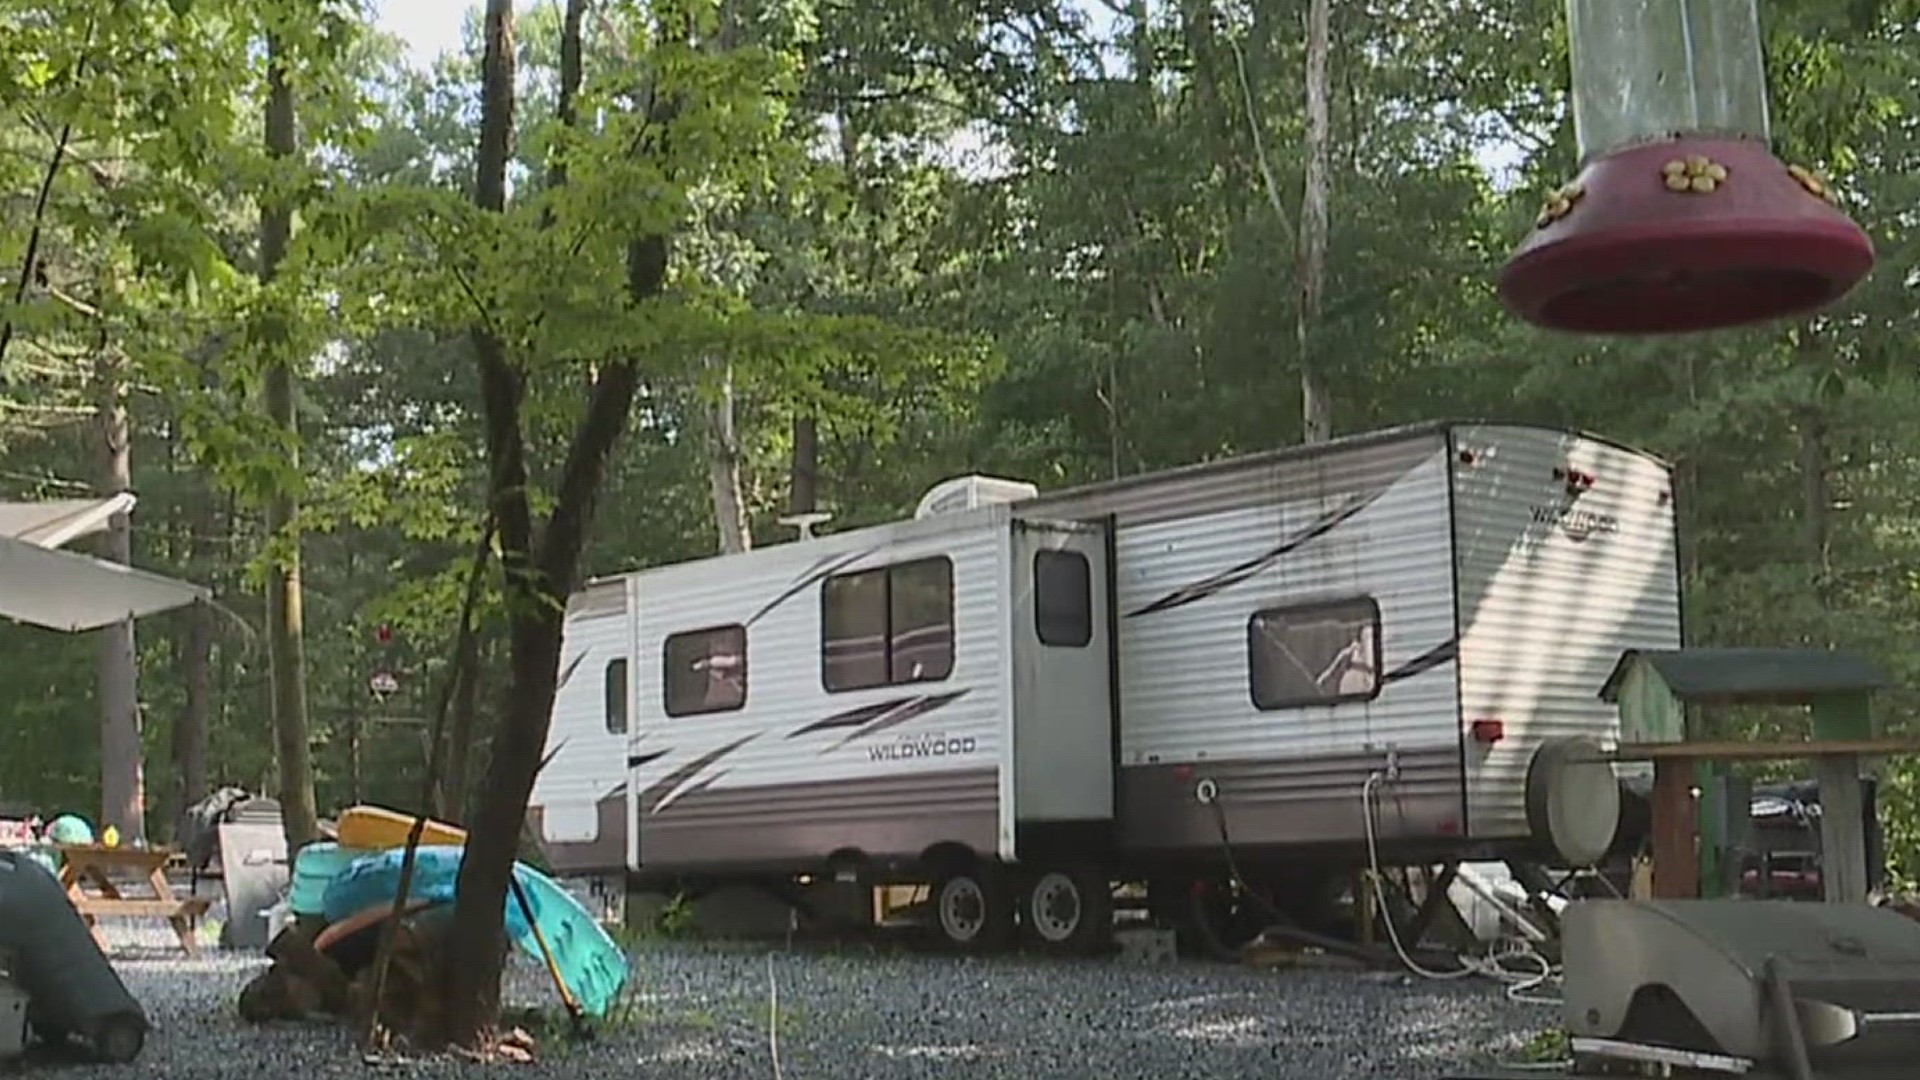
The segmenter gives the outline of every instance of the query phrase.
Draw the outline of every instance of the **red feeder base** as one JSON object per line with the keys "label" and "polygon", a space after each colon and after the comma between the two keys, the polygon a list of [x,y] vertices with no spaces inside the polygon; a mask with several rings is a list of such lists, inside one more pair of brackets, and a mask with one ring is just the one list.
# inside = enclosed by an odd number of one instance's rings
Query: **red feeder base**
{"label": "red feeder base", "polygon": [[1668,334],[1736,327],[1817,309],[1845,295],[1870,269],[1875,257],[1869,237],[1830,201],[1821,182],[1801,170],[1789,170],[1757,139],[1685,138],[1629,148],[1592,161],[1543,211],[1539,226],[1511,257],[1499,280],[1502,299],[1519,318],[1548,329],[1597,334]]}

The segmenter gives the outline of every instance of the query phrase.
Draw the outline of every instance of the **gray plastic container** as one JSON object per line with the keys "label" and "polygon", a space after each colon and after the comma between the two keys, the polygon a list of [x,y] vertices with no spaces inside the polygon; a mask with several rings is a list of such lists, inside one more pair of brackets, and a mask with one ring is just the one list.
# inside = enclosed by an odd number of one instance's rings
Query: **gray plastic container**
{"label": "gray plastic container", "polygon": [[116,1063],[131,1062],[142,1050],[150,1022],[101,950],[55,876],[32,857],[19,851],[0,851],[0,949],[6,953],[13,980],[28,996],[27,1020],[36,1037],[53,1044],[71,1037],[81,1040],[98,1060]]}

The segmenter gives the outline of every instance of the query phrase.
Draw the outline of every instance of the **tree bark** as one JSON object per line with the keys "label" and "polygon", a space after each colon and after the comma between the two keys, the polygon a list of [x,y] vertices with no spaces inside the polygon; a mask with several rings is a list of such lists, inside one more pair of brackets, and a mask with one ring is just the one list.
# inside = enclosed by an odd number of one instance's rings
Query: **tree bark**
{"label": "tree bark", "polygon": [[818,434],[817,421],[811,415],[796,418],[792,426],[792,455],[789,497],[791,515],[813,514],[817,508],[818,464]]}
{"label": "tree bark", "polygon": [[1798,461],[1802,490],[1802,543],[1810,574],[1824,606],[1826,599],[1825,584],[1831,571],[1830,548],[1832,493],[1829,472],[1826,421],[1818,406],[1804,406],[1796,411],[1796,424],[1799,434]]}
{"label": "tree bark", "polygon": [[[311,765],[304,663],[303,599],[296,496],[282,488],[269,495],[266,511],[267,543],[285,546],[268,570],[267,609],[272,707],[279,772],[279,796],[289,856],[319,836]],[[277,35],[268,35],[269,95],[264,118],[268,156],[279,161],[296,155],[296,137],[293,94],[287,79],[285,46]],[[287,434],[289,451],[297,459],[294,377],[289,356],[288,327],[278,326],[265,336],[274,354],[268,357],[264,379],[265,408],[271,423]],[[263,200],[260,231],[260,276],[263,286],[271,284],[286,253],[292,228],[292,208],[283,195],[272,193]]]}
{"label": "tree bark", "polygon": [[444,774],[439,790],[438,811],[443,820],[464,824],[468,816],[469,772],[480,685],[480,635],[477,629],[461,637],[456,655],[451,715],[449,719]]}
{"label": "tree bark", "polygon": [[172,745],[176,777],[176,811],[181,812],[208,794],[207,761],[213,698],[213,678],[212,657],[215,625],[213,608],[203,604],[193,608],[186,649],[185,703],[174,729]]}
{"label": "tree bark", "polygon": [[[596,381],[562,467],[551,516],[536,552],[527,489],[526,449],[521,417],[525,386],[502,341],[482,328],[474,332],[490,468],[490,498],[498,532],[507,611],[510,687],[495,733],[460,870],[445,980],[444,1038],[474,1048],[487,1042],[497,1017],[501,968],[505,952],[503,911],[534,778],[543,759],[558,675],[564,599],[577,583],[581,556],[611,452],[623,432],[638,384],[638,367],[632,357],[613,360]],[[480,134],[474,200],[483,212],[502,213],[513,126],[514,26],[511,0],[487,0]],[[627,254],[627,292],[635,303],[658,295],[665,286],[668,238],[656,235],[630,241]],[[562,107],[569,107],[578,86],[561,86]],[[567,19],[568,33],[578,35],[579,20]]]}
{"label": "tree bark", "polygon": [[[112,825],[125,841],[145,840],[145,803],[141,719],[137,690],[137,654],[133,621],[129,619],[100,629],[97,641],[97,686],[102,709],[102,825]],[[103,329],[95,369],[101,494],[111,496],[131,490],[130,427],[126,402],[128,391],[125,356],[109,341]],[[131,517],[125,512],[113,515],[106,530],[102,554],[107,561],[130,566],[132,559]]]}
{"label": "tree bark", "polygon": [[1327,440],[1332,434],[1331,404],[1313,343],[1323,295],[1328,223],[1329,112],[1328,88],[1330,0],[1311,0],[1308,15],[1306,93],[1307,147],[1300,227],[1299,261],[1300,292],[1297,331],[1303,407],[1303,442],[1315,443]]}
{"label": "tree bark", "polygon": [[719,396],[707,409],[707,451],[709,478],[720,552],[724,554],[741,553],[751,548],[750,523],[746,514],[741,471],[741,456],[737,437],[732,365],[722,362],[710,362],[710,366],[723,366]]}

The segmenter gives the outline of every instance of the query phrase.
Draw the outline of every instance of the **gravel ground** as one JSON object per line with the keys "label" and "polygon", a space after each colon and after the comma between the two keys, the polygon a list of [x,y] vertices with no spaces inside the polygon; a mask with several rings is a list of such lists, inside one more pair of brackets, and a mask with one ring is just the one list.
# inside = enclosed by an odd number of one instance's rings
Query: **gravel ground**
{"label": "gravel ground", "polygon": [[[1211,963],[1140,967],[1111,962],[1060,962],[1014,957],[977,961],[858,946],[795,949],[738,944],[657,943],[640,949],[634,1015],[583,1047],[549,1047],[539,1065],[492,1069],[448,1060],[379,1068],[384,1072],[568,1077],[774,1077],[768,1036],[769,968],[778,987],[780,1075],[788,1080],[929,1077],[980,1080],[1092,1077],[1110,1080],[1259,1076],[1279,1080],[1432,1080],[1462,1066],[1507,1054],[1557,1019],[1552,1010],[1512,1003],[1490,982],[1431,984],[1394,976],[1304,971],[1261,971]],[[156,1026],[135,1069],[152,1077],[265,1080],[269,1072],[303,1079],[366,1074],[343,1028],[329,1024],[254,1026],[239,1021],[234,1004],[241,985],[266,962],[256,955],[209,952],[196,960],[163,949],[157,936],[111,926],[116,965]],[[519,1005],[549,1005],[543,970],[517,961],[508,978],[508,998]],[[47,1063],[49,1075],[126,1077],[125,1069]]]}

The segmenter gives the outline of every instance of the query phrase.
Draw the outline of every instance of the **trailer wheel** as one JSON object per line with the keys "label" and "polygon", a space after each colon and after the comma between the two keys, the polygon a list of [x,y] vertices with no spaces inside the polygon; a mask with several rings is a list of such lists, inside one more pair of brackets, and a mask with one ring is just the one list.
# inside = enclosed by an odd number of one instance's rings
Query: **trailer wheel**
{"label": "trailer wheel", "polygon": [[1104,875],[1091,868],[1051,869],[1036,877],[1026,892],[1022,910],[1022,925],[1029,938],[1046,950],[1075,955],[1088,955],[1102,950],[1111,939],[1113,908],[1111,885]]}
{"label": "trailer wheel", "polygon": [[939,884],[933,896],[937,925],[947,942],[966,951],[980,953],[999,951],[1009,943],[1014,924],[1014,905],[1003,876],[983,867],[972,867],[949,874]]}

